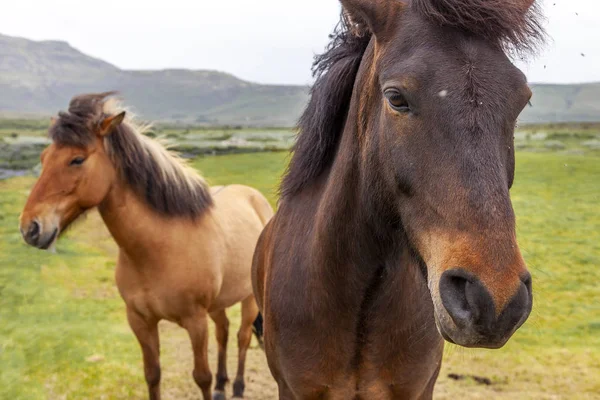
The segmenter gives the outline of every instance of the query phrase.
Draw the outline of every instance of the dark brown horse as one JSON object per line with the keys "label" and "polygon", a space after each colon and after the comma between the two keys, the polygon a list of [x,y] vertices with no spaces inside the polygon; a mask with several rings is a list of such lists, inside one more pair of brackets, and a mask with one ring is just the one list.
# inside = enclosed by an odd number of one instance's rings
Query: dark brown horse
{"label": "dark brown horse", "polygon": [[513,135],[516,119],[532,95],[524,75],[511,63],[507,53],[531,50],[544,38],[532,0],[342,0],[346,13],[329,49],[316,63],[317,79],[308,108],[300,121],[300,134],[289,169],[282,183],[280,210],[264,230],[255,253],[253,273],[255,292],[265,320],[265,345],[270,368],[278,383],[280,399],[430,399],[441,364],[443,339],[467,347],[501,348],[526,320],[532,307],[531,278],[516,242],[515,219],[509,195],[515,168]]}

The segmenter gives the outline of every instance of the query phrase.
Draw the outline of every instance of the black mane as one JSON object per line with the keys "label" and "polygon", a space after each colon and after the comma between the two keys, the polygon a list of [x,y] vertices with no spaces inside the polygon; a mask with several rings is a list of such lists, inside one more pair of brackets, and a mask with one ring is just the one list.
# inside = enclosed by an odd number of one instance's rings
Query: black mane
{"label": "black mane", "polygon": [[331,163],[344,126],[356,76],[364,53],[371,39],[371,34],[363,25],[352,22],[343,14],[340,21],[331,37],[331,41],[325,53],[316,57],[313,66],[313,74],[317,79],[311,91],[311,99],[299,121],[298,127],[299,133],[290,164],[280,189],[282,197],[292,195],[304,188],[306,184],[320,175]]}
{"label": "black mane", "polygon": [[431,19],[441,26],[448,26],[465,31],[494,43],[509,53],[514,50],[519,53],[532,52],[544,41],[545,33],[541,23],[541,13],[537,0],[411,0],[411,8],[427,19]]}

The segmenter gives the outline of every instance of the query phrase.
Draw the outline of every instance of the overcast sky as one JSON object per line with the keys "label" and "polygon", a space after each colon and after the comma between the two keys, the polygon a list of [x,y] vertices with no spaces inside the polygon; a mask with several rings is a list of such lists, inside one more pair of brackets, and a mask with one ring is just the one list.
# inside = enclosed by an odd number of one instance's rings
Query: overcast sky
{"label": "overcast sky", "polygon": [[[67,41],[79,50],[125,69],[148,69],[171,68],[212,69],[226,71],[248,80],[265,83],[286,83],[305,84],[311,82],[310,68],[313,55],[322,51],[328,40],[327,36],[335,25],[339,15],[338,0],[175,0],[163,1],[141,0],[4,0],[0,17],[0,33],[38,40],[51,39]],[[541,56],[521,66],[531,82],[573,82],[600,81],[600,0],[543,0],[548,22],[548,30],[552,38]]]}

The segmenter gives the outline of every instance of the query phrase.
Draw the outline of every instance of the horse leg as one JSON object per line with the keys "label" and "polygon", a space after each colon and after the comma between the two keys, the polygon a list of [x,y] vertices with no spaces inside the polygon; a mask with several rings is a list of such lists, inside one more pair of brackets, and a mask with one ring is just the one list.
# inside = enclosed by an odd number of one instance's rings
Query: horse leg
{"label": "horse leg", "polygon": [[203,310],[192,318],[185,320],[182,325],[188,332],[192,345],[194,356],[194,366],[193,377],[196,383],[202,392],[204,400],[210,400],[211,396],[211,389],[212,377],[208,361],[208,328],[206,312]]}
{"label": "horse leg", "polygon": [[243,395],[245,387],[244,376],[246,354],[251,341],[253,331],[252,330],[253,324],[258,315],[259,310],[253,295],[250,296],[242,301],[242,312],[241,325],[238,334],[238,349],[239,353],[238,360],[238,368],[236,378],[233,385],[234,393],[233,399],[243,399]]}
{"label": "horse leg", "polygon": [[229,321],[227,317],[225,309],[209,314],[211,318],[215,323],[216,327],[216,336],[218,344],[218,370],[216,376],[216,383],[215,390],[213,394],[213,400],[225,400],[225,384],[229,381],[227,371],[227,356],[226,358],[229,328]]}
{"label": "horse leg", "polygon": [[127,307],[127,315],[128,321],[131,328],[137,338],[142,350],[143,356],[145,378],[147,383],[150,400],[160,400],[160,381],[161,377],[160,360],[160,350],[158,328],[158,321],[149,321],[144,318],[133,310]]}

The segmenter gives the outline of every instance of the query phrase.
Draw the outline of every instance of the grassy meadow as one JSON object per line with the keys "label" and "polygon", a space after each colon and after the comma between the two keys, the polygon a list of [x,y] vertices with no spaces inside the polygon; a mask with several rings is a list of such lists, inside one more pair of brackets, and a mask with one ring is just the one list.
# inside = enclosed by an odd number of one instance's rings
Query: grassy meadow
{"label": "grassy meadow", "polygon": [[[554,152],[518,151],[517,156],[518,169],[512,195],[518,219],[519,240],[534,280],[534,309],[529,320],[502,350],[476,350],[447,346],[443,368],[436,390],[436,399],[600,399],[600,157],[594,152],[585,155]],[[25,247],[18,232],[18,216],[35,178],[27,176],[0,180],[0,399],[144,399],[146,395],[140,350],[126,322],[123,305],[113,282],[116,248],[96,213],[92,212],[58,243],[57,255]],[[213,184],[243,183],[259,188],[275,206],[277,183],[288,159],[285,151],[197,158],[192,163]],[[191,377],[192,363],[190,344],[184,331],[170,324],[161,324],[161,341],[163,376],[162,392],[165,399],[191,399],[200,397]],[[253,343],[249,356],[247,372],[247,399],[277,399],[275,386],[270,376],[263,352]],[[230,337],[229,364],[230,379],[235,372],[236,348],[234,333]],[[238,326],[238,309],[229,312],[233,330]],[[215,340],[211,339],[211,367],[216,370]],[[472,376],[489,378],[491,384],[479,384]],[[449,373],[465,377],[459,380],[449,379]]]}

